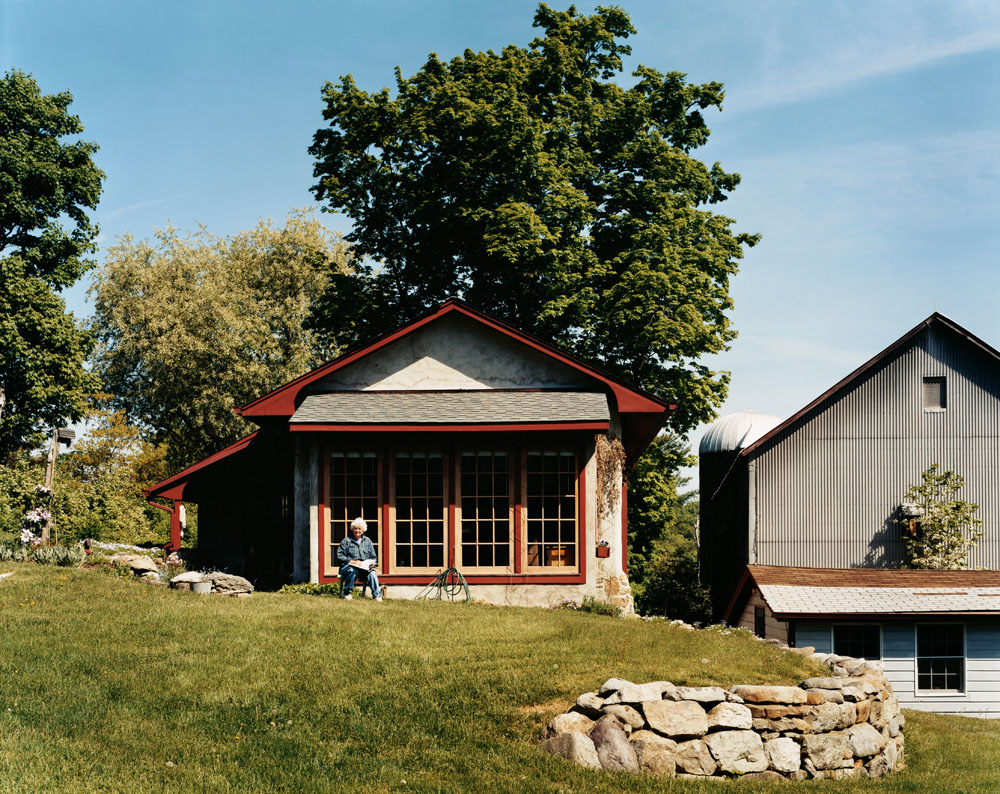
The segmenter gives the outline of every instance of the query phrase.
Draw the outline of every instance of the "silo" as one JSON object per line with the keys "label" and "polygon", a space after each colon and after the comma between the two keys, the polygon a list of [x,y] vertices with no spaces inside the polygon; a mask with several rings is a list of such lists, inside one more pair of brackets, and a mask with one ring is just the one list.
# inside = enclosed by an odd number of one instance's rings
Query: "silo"
{"label": "silo", "polygon": [[699,487],[700,509],[699,534],[699,558],[702,583],[710,587],[714,618],[721,618],[746,565],[750,559],[750,505],[747,462],[739,452],[760,438],[780,423],[780,418],[755,411],[744,411],[719,418],[706,432],[699,445]]}

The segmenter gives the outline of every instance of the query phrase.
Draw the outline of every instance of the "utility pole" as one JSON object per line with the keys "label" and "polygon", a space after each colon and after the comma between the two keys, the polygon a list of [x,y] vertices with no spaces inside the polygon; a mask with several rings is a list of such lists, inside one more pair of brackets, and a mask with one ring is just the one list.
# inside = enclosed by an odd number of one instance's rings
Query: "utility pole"
{"label": "utility pole", "polygon": [[[62,441],[68,448],[75,438],[75,431],[68,428],[54,428],[47,459],[44,484],[51,495],[53,486],[55,464],[58,451],[58,444]],[[42,543],[48,543],[51,530],[54,526],[54,519],[50,518],[42,527],[41,536]]]}

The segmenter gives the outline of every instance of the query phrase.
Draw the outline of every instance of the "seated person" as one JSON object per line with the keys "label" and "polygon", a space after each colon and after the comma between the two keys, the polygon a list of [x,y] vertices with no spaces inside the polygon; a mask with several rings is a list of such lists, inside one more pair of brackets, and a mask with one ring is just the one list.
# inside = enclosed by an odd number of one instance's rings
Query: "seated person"
{"label": "seated person", "polygon": [[363,518],[357,517],[350,526],[350,536],[341,541],[337,551],[337,559],[341,566],[339,572],[343,598],[350,600],[356,579],[358,575],[366,575],[374,600],[381,602],[383,598],[375,566],[368,570],[369,561],[378,560],[371,540],[365,536],[367,525]]}

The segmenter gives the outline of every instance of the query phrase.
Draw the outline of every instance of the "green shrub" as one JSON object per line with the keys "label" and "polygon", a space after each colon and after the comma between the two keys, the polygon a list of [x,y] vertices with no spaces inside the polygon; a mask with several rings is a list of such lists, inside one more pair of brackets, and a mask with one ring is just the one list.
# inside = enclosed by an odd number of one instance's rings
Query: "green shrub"
{"label": "green shrub", "polygon": [[0,541],[0,562],[10,561],[17,562],[22,562],[26,560],[30,552],[29,548],[15,541]]}
{"label": "green shrub", "polygon": [[288,584],[284,585],[280,588],[279,593],[298,594],[331,597],[339,597],[341,592],[339,583],[334,583],[320,584],[308,582],[299,584]]}
{"label": "green shrub", "polygon": [[555,608],[558,609],[565,609],[584,612],[618,618],[621,617],[621,608],[607,602],[598,600],[593,596],[587,595],[584,598],[581,604],[571,600],[565,600],[559,603]]}

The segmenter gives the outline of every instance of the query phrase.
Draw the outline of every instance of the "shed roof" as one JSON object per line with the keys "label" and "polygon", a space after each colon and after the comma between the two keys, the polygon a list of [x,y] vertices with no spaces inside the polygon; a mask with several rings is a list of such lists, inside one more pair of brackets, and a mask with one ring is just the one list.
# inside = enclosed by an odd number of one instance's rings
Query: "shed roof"
{"label": "shed roof", "polygon": [[290,420],[291,425],[320,424],[343,425],[503,425],[561,425],[583,423],[608,423],[610,419],[607,396],[602,393],[542,390],[536,391],[470,390],[466,391],[427,391],[405,392],[369,391],[342,391],[307,395]]}
{"label": "shed roof", "polygon": [[807,568],[750,565],[725,616],[730,623],[743,611],[751,587],[755,586],[777,619],[811,617],[907,616],[1000,613],[1000,571],[963,571]]}

